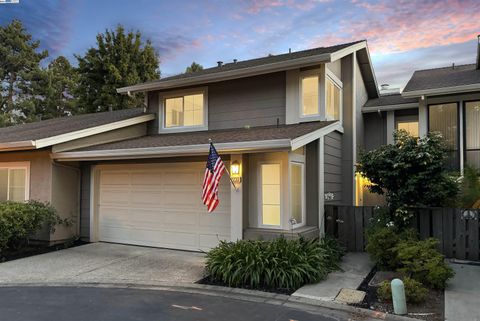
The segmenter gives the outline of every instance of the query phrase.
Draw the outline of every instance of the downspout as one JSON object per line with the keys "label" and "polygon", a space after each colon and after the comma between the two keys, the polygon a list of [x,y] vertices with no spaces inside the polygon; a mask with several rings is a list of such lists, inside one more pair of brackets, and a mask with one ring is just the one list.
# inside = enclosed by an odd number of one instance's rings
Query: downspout
{"label": "downspout", "polygon": [[479,70],[480,68],[480,35],[477,35],[477,54],[476,65],[476,69]]}

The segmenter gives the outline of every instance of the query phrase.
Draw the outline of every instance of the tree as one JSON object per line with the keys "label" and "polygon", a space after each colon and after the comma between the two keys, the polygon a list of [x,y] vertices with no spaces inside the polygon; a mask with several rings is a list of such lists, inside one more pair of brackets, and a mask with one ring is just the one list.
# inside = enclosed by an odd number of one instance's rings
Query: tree
{"label": "tree", "polygon": [[77,110],[76,99],[73,94],[76,89],[78,81],[78,75],[76,71],[65,57],[60,56],[48,64],[47,68],[41,70],[37,81],[32,84],[36,98],[32,103],[32,108],[24,112],[27,121],[33,121],[54,118],[76,114]]}
{"label": "tree", "polygon": [[186,68],[185,73],[192,73],[196,72],[201,71],[203,70],[203,66],[199,64],[194,61],[191,65]]}
{"label": "tree", "polygon": [[440,134],[436,133],[429,133],[426,137],[420,138],[409,136],[406,131],[398,131],[394,133],[395,143],[382,146],[375,150],[361,153],[357,171],[368,178],[373,184],[369,188],[372,193],[385,194],[391,213],[402,207],[417,206],[449,206],[458,193],[458,187],[454,178],[448,175],[445,163],[447,156],[446,146]]}
{"label": "tree", "polygon": [[126,32],[120,24],[115,31],[107,29],[105,33],[97,34],[97,47],[89,49],[84,56],[75,56],[78,60],[79,84],[77,92],[81,112],[92,112],[121,109],[142,106],[144,101],[143,94],[138,94],[131,96],[117,94],[116,89],[156,79],[160,77],[158,55],[149,40],[143,43],[140,31]]}
{"label": "tree", "polygon": [[39,45],[39,41],[32,40],[32,36],[26,32],[21,22],[14,19],[11,23],[4,27],[0,27],[0,110],[2,113],[0,117],[0,126],[8,125],[24,121],[24,112],[30,108],[35,95],[32,89],[32,85],[40,74],[40,62],[49,55],[47,51],[38,51]]}

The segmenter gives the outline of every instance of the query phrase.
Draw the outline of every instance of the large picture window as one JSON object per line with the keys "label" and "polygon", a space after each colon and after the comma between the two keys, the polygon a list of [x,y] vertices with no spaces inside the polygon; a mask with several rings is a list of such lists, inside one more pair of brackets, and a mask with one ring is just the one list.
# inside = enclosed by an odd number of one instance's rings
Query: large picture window
{"label": "large picture window", "polygon": [[480,101],[473,102],[465,102],[465,148],[466,164],[475,168],[480,169]]}
{"label": "large picture window", "polygon": [[261,218],[261,225],[279,227],[281,226],[281,186],[280,184],[281,168],[280,164],[262,164],[261,167],[261,209],[262,213]]}
{"label": "large picture window", "polygon": [[429,132],[440,132],[445,139],[449,153],[449,164],[452,169],[459,169],[458,140],[458,107],[456,103],[450,103],[446,104],[429,105],[428,113],[429,117]]}
{"label": "large picture window", "polygon": [[0,201],[24,201],[28,200],[29,195],[28,194],[28,164],[23,164],[9,163],[7,164],[0,164]]}
{"label": "large picture window", "polygon": [[165,128],[184,127],[204,126],[204,97],[203,93],[195,93],[197,94],[185,95],[183,96],[166,98],[164,102],[165,109],[164,116],[165,122],[164,124]]}

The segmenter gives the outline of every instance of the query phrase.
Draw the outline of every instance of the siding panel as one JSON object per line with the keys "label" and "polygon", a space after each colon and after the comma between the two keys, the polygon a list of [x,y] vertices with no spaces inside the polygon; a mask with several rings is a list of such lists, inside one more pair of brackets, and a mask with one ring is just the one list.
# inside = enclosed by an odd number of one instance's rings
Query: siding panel
{"label": "siding panel", "polygon": [[341,160],[342,152],[341,154],[342,146],[342,134],[337,132],[333,132],[325,136],[324,155],[324,166],[325,174],[324,172],[325,193],[334,193],[334,200],[325,200],[325,204],[341,203],[342,199],[342,169]]}

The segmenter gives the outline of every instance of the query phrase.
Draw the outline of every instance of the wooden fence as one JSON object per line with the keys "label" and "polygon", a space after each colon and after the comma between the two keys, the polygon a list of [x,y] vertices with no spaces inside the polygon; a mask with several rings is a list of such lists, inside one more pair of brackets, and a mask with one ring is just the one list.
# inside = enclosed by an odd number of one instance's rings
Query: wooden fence
{"label": "wooden fence", "polygon": [[[477,210],[466,210],[450,208],[416,208],[412,209],[415,214],[413,226],[419,233],[421,239],[433,237],[439,240],[439,249],[446,257],[465,260],[480,261],[480,251],[479,247],[480,241],[479,224],[480,212]],[[325,229],[327,234],[338,239],[349,251],[363,251],[366,244],[365,229],[374,215],[376,209],[373,207],[364,207],[337,205],[325,205]]]}

